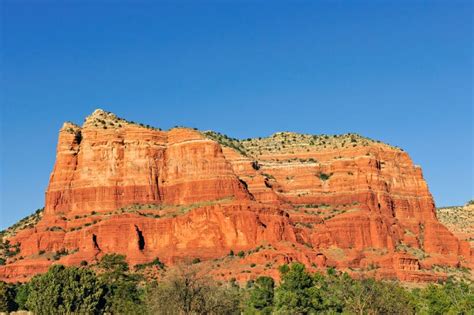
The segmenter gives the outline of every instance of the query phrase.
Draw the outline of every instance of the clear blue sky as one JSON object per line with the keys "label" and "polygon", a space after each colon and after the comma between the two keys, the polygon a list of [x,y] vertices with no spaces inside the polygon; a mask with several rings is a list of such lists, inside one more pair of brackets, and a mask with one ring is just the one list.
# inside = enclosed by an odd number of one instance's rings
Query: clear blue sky
{"label": "clear blue sky", "polygon": [[409,152],[415,163],[420,164],[438,206],[461,204],[473,197],[473,6],[471,1],[292,1],[284,2],[262,1],[165,2],[67,1],[3,1],[1,5],[1,108],[0,229],[8,226],[44,204],[44,194],[54,162],[57,133],[63,121],[69,120],[79,123],[96,108],[102,108],[126,118],[164,128],[179,125],[216,130],[238,138],[265,136],[284,130],[315,134],[354,132],[400,146]]}

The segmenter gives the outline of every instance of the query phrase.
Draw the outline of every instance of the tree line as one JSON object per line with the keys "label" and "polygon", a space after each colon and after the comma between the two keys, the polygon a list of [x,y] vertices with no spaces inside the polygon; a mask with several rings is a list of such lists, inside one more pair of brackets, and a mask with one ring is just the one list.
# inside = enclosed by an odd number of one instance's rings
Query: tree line
{"label": "tree line", "polygon": [[123,255],[110,254],[103,257],[96,267],[97,272],[85,266],[77,267],[67,267],[60,265],[53,265],[47,273],[35,276],[29,282],[21,284],[8,284],[0,281],[0,312],[9,312],[19,310],[28,310],[38,315],[45,314],[163,314],[167,315],[198,314],[336,314],[474,314],[474,284],[448,279],[444,284],[430,284],[424,288],[406,289],[396,282],[374,280],[370,278],[364,279],[353,279],[348,274],[329,269],[324,273],[309,273],[303,264],[296,263],[280,266],[281,280],[278,285],[271,277],[263,276],[248,282],[243,288],[234,280],[227,282],[216,281],[200,272],[196,264],[178,266],[170,270],[158,281],[146,281],[141,274],[131,271]]}

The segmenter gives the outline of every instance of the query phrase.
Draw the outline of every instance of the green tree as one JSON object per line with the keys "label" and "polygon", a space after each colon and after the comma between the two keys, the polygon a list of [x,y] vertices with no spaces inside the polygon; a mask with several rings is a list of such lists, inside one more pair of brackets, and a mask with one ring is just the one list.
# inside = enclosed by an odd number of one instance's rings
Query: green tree
{"label": "green tree", "polygon": [[474,283],[467,283],[463,281],[459,281],[455,282],[450,279],[444,286],[444,290],[447,294],[452,303],[448,313],[457,314],[474,314]]}
{"label": "green tree", "polygon": [[102,308],[104,291],[103,287],[96,277],[95,273],[89,270],[72,267],[65,267],[61,265],[53,265],[47,273],[33,277],[29,285],[29,294],[26,303],[27,309],[37,314],[61,314],[84,313],[90,314],[98,312]]}
{"label": "green tree", "polygon": [[345,305],[344,310],[351,313],[360,314],[415,314],[415,306],[409,292],[398,284],[393,282],[378,281],[371,279],[349,280],[345,285],[342,294]]}
{"label": "green tree", "polygon": [[138,287],[138,281],[134,278],[131,277],[127,279],[115,282],[112,284],[106,284],[107,289],[105,311],[115,314],[146,314],[146,309],[144,301],[144,291]]}
{"label": "green tree", "polygon": [[429,314],[447,314],[450,307],[450,300],[444,289],[431,283],[423,292],[423,297],[425,301],[427,309]]}
{"label": "green tree", "polygon": [[330,312],[341,313],[343,310],[345,305],[344,300],[344,294],[347,286],[352,284],[352,280],[347,273],[337,273],[334,268],[329,268],[326,275],[319,273],[313,275],[314,288],[312,291],[312,304],[317,306],[318,311],[323,312]]}
{"label": "green tree", "polygon": [[15,290],[13,285],[0,281],[0,312],[4,312],[8,313],[9,312],[14,311],[17,309],[17,305],[15,301]]}
{"label": "green tree", "polygon": [[413,302],[412,297],[409,291],[405,289],[395,282],[381,281],[376,281],[376,288],[373,303],[370,308],[375,312],[379,314],[398,314],[402,315],[415,314],[415,305]]}
{"label": "green tree", "polygon": [[311,297],[314,295],[313,280],[310,274],[305,269],[305,265],[298,263],[294,263],[289,268],[289,270],[282,274],[282,281],[280,286],[275,290],[275,307],[278,313],[288,314],[302,314],[309,313],[315,310],[313,306]]}
{"label": "green tree", "polygon": [[424,302],[423,305],[423,309],[429,314],[472,314],[472,310],[474,309],[474,285],[471,283],[466,283],[462,281],[455,281],[449,279],[444,285],[438,285],[432,284],[421,291],[420,295]]}
{"label": "green tree", "polygon": [[254,311],[256,311],[262,314],[271,314],[273,309],[274,289],[275,283],[272,277],[263,276],[256,279],[252,286],[250,292],[249,303],[249,307],[248,312],[251,313]]}
{"label": "green tree", "polygon": [[29,294],[30,288],[29,283],[25,283],[17,285],[16,290],[15,302],[17,303],[19,311],[20,310],[28,310],[27,306],[26,305]]}
{"label": "green tree", "polygon": [[99,264],[101,271],[100,279],[106,289],[105,300],[105,310],[114,314],[128,314],[145,313],[144,296],[144,291],[138,287],[138,284],[141,279],[137,274],[130,273],[128,264],[124,255],[116,254],[108,254],[103,256]]}

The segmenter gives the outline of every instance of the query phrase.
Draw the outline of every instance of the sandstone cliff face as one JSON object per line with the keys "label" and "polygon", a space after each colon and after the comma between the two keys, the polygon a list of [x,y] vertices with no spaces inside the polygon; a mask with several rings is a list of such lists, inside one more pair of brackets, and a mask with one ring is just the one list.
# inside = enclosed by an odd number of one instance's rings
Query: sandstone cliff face
{"label": "sandstone cliff face", "polygon": [[[0,278],[9,281],[25,280],[56,262],[77,265],[82,261],[94,262],[106,253],[116,252],[126,254],[130,264],[144,263],[158,257],[167,264],[197,257],[209,264],[220,262],[212,268],[215,277],[245,279],[262,274],[275,275],[278,264],[300,261],[315,269],[333,266],[349,271],[355,275],[366,274],[381,278],[396,278],[408,281],[433,281],[446,275],[431,270],[434,265],[444,265],[452,268],[472,266],[472,250],[467,242],[460,241],[437,220],[434,203],[421,171],[402,150],[355,135],[331,136],[313,136],[290,133],[279,133],[267,138],[238,141],[213,133],[180,128],[163,131],[128,122],[104,111],[98,110],[87,118],[82,127],[66,122],[59,134],[56,162],[46,194],[45,212],[38,224],[9,237],[10,244],[19,244],[20,251],[0,267]],[[244,251],[248,254],[239,260],[223,258],[231,251]],[[246,270],[248,264],[257,264],[252,270]]]}
{"label": "sandstone cliff face", "polygon": [[129,123],[100,111],[87,118],[83,129],[66,123],[60,131],[57,153],[57,160],[46,195],[46,214],[84,214],[92,211],[103,212],[134,204],[187,203],[235,195],[244,199],[249,197],[223,155],[220,146],[216,143],[203,137],[199,132],[188,129],[174,129],[168,132],[164,132],[143,127]]}

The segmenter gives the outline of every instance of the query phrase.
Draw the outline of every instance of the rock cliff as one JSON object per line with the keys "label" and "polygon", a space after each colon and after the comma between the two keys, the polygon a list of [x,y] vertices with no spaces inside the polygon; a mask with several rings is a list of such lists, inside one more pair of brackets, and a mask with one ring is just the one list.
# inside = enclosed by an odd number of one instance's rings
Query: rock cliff
{"label": "rock cliff", "polygon": [[[276,268],[283,263],[299,261],[314,269],[323,269],[332,266],[345,270],[356,276],[369,275],[406,281],[433,281],[446,277],[446,270],[473,267],[472,250],[468,243],[457,238],[437,220],[433,199],[419,167],[414,165],[407,153],[398,148],[353,134],[334,136],[315,136],[284,132],[265,138],[238,140],[211,131],[203,132],[187,128],[176,128],[166,131],[129,122],[103,110],[97,110],[80,126],[66,122],[60,130],[55,164],[46,193],[44,214],[32,223],[13,233],[4,234],[2,244],[4,254],[8,257],[4,266],[0,266],[0,279],[8,281],[23,281],[37,273],[43,272],[53,263],[72,265],[94,262],[107,252],[125,253],[131,265],[146,263],[157,257],[168,265],[195,257],[211,266],[216,278],[245,280],[263,274],[276,275]],[[230,251],[243,253],[239,258],[229,256]]]}

